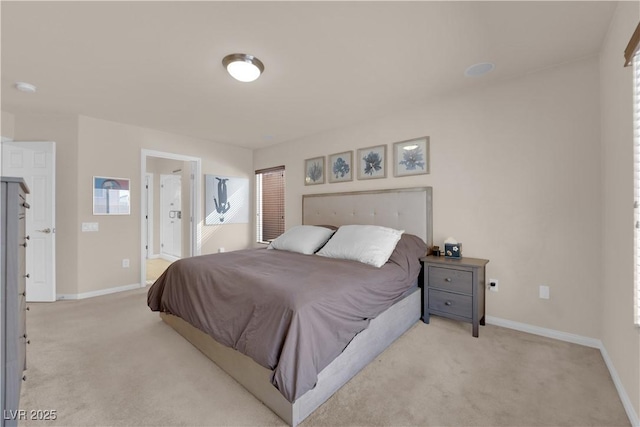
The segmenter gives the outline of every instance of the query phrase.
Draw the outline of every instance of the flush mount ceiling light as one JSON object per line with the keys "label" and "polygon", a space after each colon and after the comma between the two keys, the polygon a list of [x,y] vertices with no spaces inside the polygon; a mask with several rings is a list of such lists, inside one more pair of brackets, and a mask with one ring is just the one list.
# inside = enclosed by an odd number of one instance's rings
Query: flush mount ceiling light
{"label": "flush mount ceiling light", "polygon": [[22,82],[16,82],[14,86],[18,90],[22,92],[29,93],[35,93],[37,89],[34,85],[28,83]]}
{"label": "flush mount ceiling light", "polygon": [[250,82],[256,80],[264,70],[264,65],[259,59],[251,55],[238,53],[228,55],[223,58],[222,63],[233,78],[242,82]]}
{"label": "flush mount ceiling light", "polygon": [[495,67],[495,65],[491,63],[479,63],[473,65],[466,69],[465,76],[470,77],[478,77],[488,73],[492,71]]}

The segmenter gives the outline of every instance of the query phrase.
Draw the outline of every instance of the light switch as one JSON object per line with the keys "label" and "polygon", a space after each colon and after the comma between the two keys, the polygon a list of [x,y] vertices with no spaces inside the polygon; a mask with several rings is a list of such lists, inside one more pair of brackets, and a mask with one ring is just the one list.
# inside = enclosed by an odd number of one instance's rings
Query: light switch
{"label": "light switch", "polygon": [[99,231],[99,226],[97,222],[83,222],[82,225],[82,232],[95,232]]}

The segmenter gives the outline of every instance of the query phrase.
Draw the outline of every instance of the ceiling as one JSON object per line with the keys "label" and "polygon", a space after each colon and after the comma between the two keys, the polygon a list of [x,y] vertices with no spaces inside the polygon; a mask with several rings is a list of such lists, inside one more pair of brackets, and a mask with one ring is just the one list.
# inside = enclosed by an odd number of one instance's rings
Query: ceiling
{"label": "ceiling", "polygon": [[[349,125],[413,107],[430,98],[483,86],[598,53],[616,5],[609,1],[529,2],[156,2],[1,2],[1,110],[16,114],[24,112],[48,112],[85,115],[250,148],[258,148]],[[265,65],[265,72],[256,82],[244,83],[233,80],[221,65],[222,58],[229,53],[255,54]],[[472,64],[489,61],[497,65],[493,72],[481,77],[464,77],[464,70]],[[39,90],[34,94],[19,93],[13,86],[18,80],[34,84]]]}

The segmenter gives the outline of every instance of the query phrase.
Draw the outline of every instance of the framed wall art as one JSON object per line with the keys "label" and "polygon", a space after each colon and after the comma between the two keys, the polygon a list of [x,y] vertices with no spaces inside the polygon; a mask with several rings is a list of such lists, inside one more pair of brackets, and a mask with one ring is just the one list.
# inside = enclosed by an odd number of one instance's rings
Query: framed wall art
{"label": "framed wall art", "polygon": [[218,225],[234,223],[249,223],[249,179],[246,178],[206,174],[205,177],[205,225]]}
{"label": "framed wall art", "polygon": [[394,156],[394,176],[397,177],[424,174],[430,173],[429,166],[429,136],[398,142],[393,144]]}
{"label": "framed wall art", "polygon": [[324,184],[325,180],[325,160],[324,156],[320,157],[312,158],[304,160],[305,172],[305,185],[309,185]]}
{"label": "framed wall art", "polygon": [[357,150],[358,164],[358,172],[357,177],[359,180],[380,178],[386,178],[386,154],[387,146],[385,145],[378,146],[363,148]]}
{"label": "framed wall art", "polygon": [[130,180],[123,178],[105,177],[93,176],[93,215],[130,215]]}
{"label": "framed wall art", "polygon": [[328,174],[329,178],[328,179],[329,183],[345,182],[353,180],[353,151],[348,151],[346,152],[338,153],[328,156],[328,165],[329,169]]}

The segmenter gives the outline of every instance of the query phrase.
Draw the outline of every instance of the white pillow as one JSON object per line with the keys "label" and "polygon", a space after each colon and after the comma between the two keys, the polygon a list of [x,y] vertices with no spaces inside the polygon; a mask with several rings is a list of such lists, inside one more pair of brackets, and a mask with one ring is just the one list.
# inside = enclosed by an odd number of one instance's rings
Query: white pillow
{"label": "white pillow", "polygon": [[342,225],[322,249],[316,255],[334,258],[352,260],[379,267],[385,264],[391,255],[401,237],[404,230],[396,230],[391,228],[369,225]]}
{"label": "white pillow", "polygon": [[267,249],[274,249],[283,250],[300,253],[308,255],[314,253],[328,241],[335,231],[325,227],[305,225],[300,226],[294,226],[278,237],[270,243]]}

